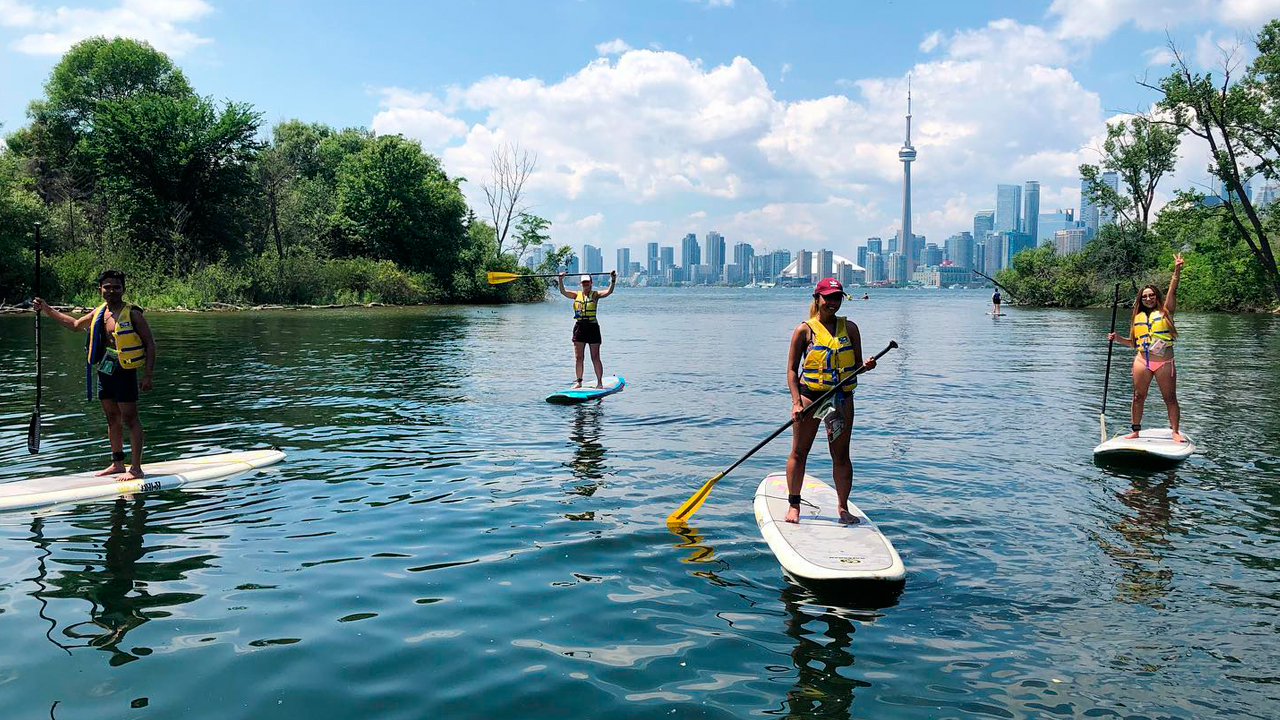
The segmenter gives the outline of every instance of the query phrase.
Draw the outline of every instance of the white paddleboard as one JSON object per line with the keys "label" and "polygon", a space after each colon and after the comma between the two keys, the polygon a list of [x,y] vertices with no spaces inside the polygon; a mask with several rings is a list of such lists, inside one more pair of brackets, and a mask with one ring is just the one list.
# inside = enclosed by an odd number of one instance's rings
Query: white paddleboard
{"label": "white paddleboard", "polygon": [[1189,435],[1182,433],[1185,442],[1179,443],[1173,441],[1171,428],[1142,429],[1137,438],[1127,439],[1122,435],[1110,439],[1096,447],[1093,452],[1096,460],[1111,462],[1126,462],[1135,464],[1164,465],[1177,464],[1187,459],[1195,450],[1195,445]]}
{"label": "white paddleboard", "polygon": [[783,519],[788,508],[785,472],[776,472],[764,478],[757,489],[754,504],[755,515],[762,535],[784,569],[798,579],[819,580],[859,580],[902,581],[905,577],[905,568],[893,545],[864,513],[850,501],[847,510],[860,519],[857,524],[840,524],[836,492],[831,486],[811,476],[805,475],[799,524],[786,523]]}
{"label": "white paddleboard", "polygon": [[597,388],[586,386],[579,388],[568,388],[557,391],[546,397],[546,402],[557,404],[575,404],[597,399],[619,392],[626,386],[625,380],[619,376],[607,376],[602,379],[603,388]]}
{"label": "white paddleboard", "polygon": [[143,469],[146,476],[137,480],[118,481],[112,476],[96,476],[91,472],[11,482],[0,484],[0,510],[28,509],[64,503],[125,495],[133,495],[180,487],[188,484],[226,478],[279,462],[285,457],[283,452],[276,450],[253,451],[226,453],[144,464]]}

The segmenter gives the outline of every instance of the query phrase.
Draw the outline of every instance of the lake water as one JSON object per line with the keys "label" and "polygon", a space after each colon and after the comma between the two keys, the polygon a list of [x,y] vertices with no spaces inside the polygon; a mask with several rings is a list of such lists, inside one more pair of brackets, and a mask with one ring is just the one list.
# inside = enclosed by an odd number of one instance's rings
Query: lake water
{"label": "lake water", "polygon": [[[787,579],[758,533],[750,506],[756,483],[786,462],[786,434],[720,482],[683,536],[668,531],[663,518],[701,485],[788,418],[785,361],[788,334],[808,309],[804,290],[624,289],[601,303],[606,372],[626,376],[628,388],[596,405],[546,405],[543,396],[572,379],[571,310],[563,298],[532,306],[152,315],[161,354],[155,388],[142,404],[151,460],[277,445],[289,458],[270,470],[201,488],[0,516],[0,703],[5,718],[351,718],[959,717],[1275,718],[1280,711],[1280,319],[1181,312],[1177,363],[1185,428],[1202,449],[1176,471],[1146,474],[1094,466],[1109,311],[1008,310],[1007,318],[986,317],[987,292],[873,291],[871,301],[846,301],[870,355],[895,338],[901,345],[860,383],[854,428],[854,499],[896,544],[909,573],[901,595],[885,599],[854,592],[814,592]],[[24,435],[33,397],[30,318],[0,317],[0,482],[98,468],[108,459],[100,410],[83,399],[82,337],[45,324],[45,425],[41,454],[27,455]],[[1113,431],[1127,425],[1128,349],[1117,348],[1108,413]],[[1164,408],[1153,385],[1146,426],[1165,425]],[[829,478],[830,460],[819,443],[809,472]]]}

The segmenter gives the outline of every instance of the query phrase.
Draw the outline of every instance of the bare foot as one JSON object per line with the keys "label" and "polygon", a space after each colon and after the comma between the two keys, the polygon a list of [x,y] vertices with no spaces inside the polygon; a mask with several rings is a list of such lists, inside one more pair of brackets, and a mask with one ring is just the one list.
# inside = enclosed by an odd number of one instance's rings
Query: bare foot
{"label": "bare foot", "polygon": [[1172,431],[1172,439],[1177,443],[1182,443],[1187,442],[1185,438],[1182,434],[1177,431]]}
{"label": "bare foot", "polygon": [[603,385],[602,382],[599,382],[595,387],[595,389],[603,389]]}
{"label": "bare foot", "polygon": [[842,524],[852,525],[860,522],[859,518],[845,509],[841,509],[839,522]]}
{"label": "bare foot", "polygon": [[799,508],[795,506],[789,506],[789,507],[784,517],[784,521],[789,523],[798,524],[799,520]]}
{"label": "bare foot", "polygon": [[582,387],[582,383],[579,379],[571,386],[571,389],[581,389]]}
{"label": "bare foot", "polygon": [[1124,439],[1135,439],[1139,437],[1139,431],[1134,431],[1124,436]]}
{"label": "bare foot", "polygon": [[120,475],[117,479],[119,481],[126,481],[144,478],[145,474],[140,467],[134,467]]}
{"label": "bare foot", "polygon": [[109,467],[94,474],[95,477],[110,475],[116,475],[125,472],[126,469],[123,463],[113,463]]}

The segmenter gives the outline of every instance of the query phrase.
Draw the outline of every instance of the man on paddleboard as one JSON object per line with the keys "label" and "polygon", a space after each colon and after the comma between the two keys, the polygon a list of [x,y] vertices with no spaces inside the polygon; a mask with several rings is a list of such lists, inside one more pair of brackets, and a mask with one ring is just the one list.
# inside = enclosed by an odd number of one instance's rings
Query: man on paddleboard
{"label": "man on paddleboard", "polygon": [[[119,481],[143,478],[142,461],[144,434],[137,412],[139,382],[136,371],[142,369],[141,390],[151,391],[156,351],[152,333],[141,309],[124,301],[125,275],[120,270],[103,270],[98,279],[99,289],[103,303],[89,313],[77,319],[55,309],[41,298],[34,298],[35,308],[72,331],[88,331],[87,373],[96,373],[99,399],[106,418],[112,457],[112,463],[96,475],[119,475]],[[125,428],[129,432],[131,456],[128,468],[124,465],[123,438]],[[86,383],[91,382],[93,374],[86,374]]]}
{"label": "man on paddleboard", "polygon": [[998,287],[993,293],[992,298],[991,298],[993,307],[992,314],[995,315],[1001,315],[1001,297]]}
{"label": "man on paddleboard", "polygon": [[575,294],[566,290],[564,283],[566,273],[561,272],[557,278],[559,293],[573,301],[575,323],[572,336],[575,350],[575,360],[576,380],[572,388],[577,389],[582,388],[585,350],[589,345],[593,365],[597,380],[596,389],[603,389],[603,369],[600,353],[601,335],[596,315],[598,301],[611,295],[617,286],[616,279],[616,271],[610,273],[611,282],[609,287],[604,293],[593,291],[591,275],[582,275],[580,280],[581,290]]}
{"label": "man on paddleboard", "polygon": [[[850,451],[851,428],[854,415],[853,394],[857,384],[855,373],[864,361],[859,330],[857,324],[836,315],[845,297],[841,284],[833,278],[825,278],[815,288],[808,318],[793,330],[787,362],[787,383],[792,400],[793,440],[786,471],[789,507],[784,518],[786,522],[797,523],[808,454],[819,429],[820,421],[826,423],[829,447],[833,463],[833,475],[841,523],[857,523],[857,518],[846,509],[852,482]],[[838,385],[842,388],[813,413],[804,413],[805,408],[825,393]],[[866,369],[875,368],[875,357],[865,359]]]}

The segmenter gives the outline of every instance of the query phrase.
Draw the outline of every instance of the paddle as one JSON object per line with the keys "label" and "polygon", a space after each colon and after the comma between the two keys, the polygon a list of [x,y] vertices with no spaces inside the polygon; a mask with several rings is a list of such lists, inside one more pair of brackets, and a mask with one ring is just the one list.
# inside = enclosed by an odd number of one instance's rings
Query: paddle
{"label": "paddle", "polygon": [[[668,526],[682,524],[702,505],[713,486],[721,479],[796,422],[794,416],[726,469],[713,477],[705,483],[687,500],[666,518]],[[819,406],[839,389],[847,379],[839,386],[835,387],[822,394],[802,411],[802,415]],[[897,341],[890,341],[886,348],[873,357],[877,360],[891,350],[898,347]],[[867,369],[864,362],[850,377],[860,374]]]}
{"label": "paddle", "polygon": [[[518,279],[525,278],[557,278],[560,274],[525,274],[495,271],[489,271],[487,274],[487,282],[490,284],[501,284],[511,282]],[[606,272],[597,272],[593,273],[574,273],[578,275],[609,275],[612,273]]]}
{"label": "paddle", "polygon": [[[41,340],[40,313],[36,308],[35,319],[36,372],[36,391],[34,411],[30,419],[27,438],[28,451],[32,454],[38,453],[40,445],[40,429],[41,379],[41,359],[40,344]],[[33,288],[33,296],[39,297],[41,248],[40,233],[40,223],[36,222],[35,227],[35,282]]]}
{"label": "paddle", "polygon": [[[1107,442],[1107,435],[1105,413],[1107,398],[1109,387],[1109,378],[1114,341],[1109,340],[1106,369],[1104,377],[1104,392],[1100,417],[1101,435],[1101,442]],[[1120,284],[1116,282],[1113,299],[1113,309],[1111,321],[1111,333],[1115,332],[1119,290]]]}

